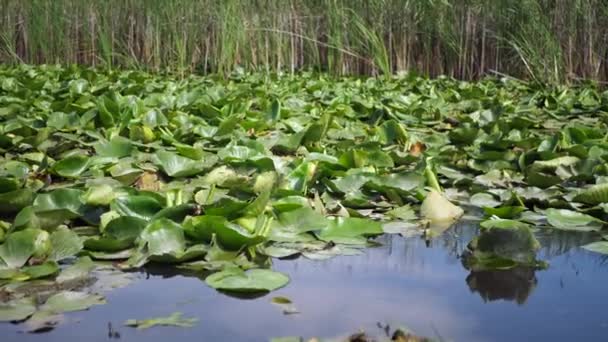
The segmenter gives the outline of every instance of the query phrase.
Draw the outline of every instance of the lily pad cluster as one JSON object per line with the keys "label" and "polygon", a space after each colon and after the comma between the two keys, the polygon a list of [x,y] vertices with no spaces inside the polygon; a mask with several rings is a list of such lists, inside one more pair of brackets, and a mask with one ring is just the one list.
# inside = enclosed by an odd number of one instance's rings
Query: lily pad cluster
{"label": "lily pad cluster", "polygon": [[[606,133],[608,94],[593,87],[549,88],[505,78],[472,83],[443,78],[432,80],[411,76],[361,79],[347,78],[336,79],[310,73],[295,75],[236,74],[226,78],[191,76],[184,78],[133,71],[103,71],[80,67],[22,66],[0,68],[0,214],[0,284],[58,277],[61,269],[79,257],[113,261],[122,269],[134,269],[149,263],[163,263],[209,275],[207,284],[222,291],[271,291],[287,284],[289,277],[269,269],[273,258],[301,255],[315,260],[360,253],[377,234],[420,232],[434,225],[446,228],[463,213],[462,207],[479,207],[483,218],[515,221],[518,233],[537,225],[567,230],[602,231],[608,218],[608,144]],[[523,248],[535,248],[533,237],[527,237]],[[486,253],[502,253],[492,248],[481,252]]]}

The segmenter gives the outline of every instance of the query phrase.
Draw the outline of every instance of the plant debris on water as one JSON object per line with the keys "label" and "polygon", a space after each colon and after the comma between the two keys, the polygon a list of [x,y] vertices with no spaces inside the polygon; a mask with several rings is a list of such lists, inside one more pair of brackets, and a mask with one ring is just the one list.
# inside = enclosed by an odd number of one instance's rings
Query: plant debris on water
{"label": "plant debris on water", "polygon": [[[608,221],[608,93],[588,84],[576,87],[547,87],[504,78],[471,83],[442,78],[431,80],[410,75],[387,78],[331,78],[316,74],[280,75],[233,73],[229,78],[191,76],[186,78],[154,75],[139,71],[103,71],[78,67],[0,67],[0,321],[40,320],[104,303],[101,289],[113,288],[103,278],[126,284],[115,272],[137,269],[153,262],[206,275],[205,284],[221,291],[266,293],[280,288],[289,283],[289,275],[272,270],[272,258],[302,256],[315,260],[363,253],[377,235],[390,234],[435,236],[448,228],[466,212],[482,219],[480,234],[468,247],[465,263],[475,271],[521,267],[547,267],[536,259],[536,228],[596,232],[598,240],[584,247],[591,251],[608,254],[608,243],[600,239]],[[116,265],[105,275],[96,272],[104,260]],[[297,311],[289,301],[274,301],[276,305],[289,306],[288,312]]]}
{"label": "plant debris on water", "polygon": [[170,316],[166,317],[162,317],[139,320],[132,319],[128,320],[124,323],[127,326],[135,327],[142,330],[150,328],[156,326],[165,326],[188,327],[192,327],[199,320],[195,318],[182,318],[183,313],[179,312],[173,312]]}

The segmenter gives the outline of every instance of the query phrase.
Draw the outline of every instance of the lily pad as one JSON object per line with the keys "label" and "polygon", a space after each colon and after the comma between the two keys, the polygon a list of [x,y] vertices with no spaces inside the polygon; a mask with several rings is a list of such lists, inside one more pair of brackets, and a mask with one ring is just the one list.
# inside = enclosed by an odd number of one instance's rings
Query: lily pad
{"label": "lily pad", "polygon": [[54,313],[60,313],[78,311],[86,310],[91,307],[97,305],[105,304],[106,302],[103,296],[83,292],[69,291],[64,291],[53,295],[40,307],[40,311],[46,311]]}
{"label": "lily pad", "polygon": [[27,297],[7,302],[0,302],[0,321],[18,321],[23,320],[27,318],[33,314],[36,310],[35,299],[31,297]]}
{"label": "lily pad", "polygon": [[547,221],[550,225],[558,229],[580,231],[600,231],[605,224],[600,220],[588,215],[574,211],[563,209],[557,209],[551,208],[546,210]]}
{"label": "lily pad", "polygon": [[162,317],[152,318],[140,320],[130,319],[125,321],[124,325],[136,328],[142,330],[150,328],[156,326],[164,326],[187,327],[193,327],[198,320],[197,318],[182,318],[183,313],[179,312],[173,312],[170,316],[166,317]]}
{"label": "lily pad", "polygon": [[280,288],[286,285],[289,281],[289,277],[282,273],[265,269],[253,269],[246,271],[241,270],[240,268],[232,267],[208,276],[205,281],[209,286],[219,290],[234,292],[269,292]]}

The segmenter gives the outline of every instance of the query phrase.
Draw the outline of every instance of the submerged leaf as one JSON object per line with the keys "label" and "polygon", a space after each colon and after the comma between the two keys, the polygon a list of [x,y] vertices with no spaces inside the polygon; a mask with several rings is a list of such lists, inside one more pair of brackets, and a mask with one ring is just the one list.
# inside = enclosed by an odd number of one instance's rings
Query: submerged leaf
{"label": "submerged leaf", "polygon": [[179,312],[173,312],[170,316],[166,317],[162,317],[152,318],[140,320],[130,319],[125,321],[124,325],[134,327],[138,329],[147,329],[156,326],[165,326],[188,327],[193,327],[198,320],[197,318],[182,318],[183,313]]}
{"label": "submerged leaf", "polygon": [[36,310],[35,299],[31,297],[27,297],[7,302],[0,302],[0,321],[19,321],[25,319],[33,314]]}

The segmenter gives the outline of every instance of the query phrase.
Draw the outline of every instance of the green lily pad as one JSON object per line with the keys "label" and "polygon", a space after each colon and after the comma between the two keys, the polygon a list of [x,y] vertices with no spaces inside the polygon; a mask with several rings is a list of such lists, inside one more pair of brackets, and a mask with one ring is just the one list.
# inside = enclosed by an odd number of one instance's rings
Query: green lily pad
{"label": "green lily pad", "polygon": [[53,165],[53,171],[57,174],[63,177],[70,178],[74,178],[78,177],[88,168],[90,160],[88,156],[73,156],[65,158],[59,161]]}
{"label": "green lily pad", "polygon": [[140,238],[142,242],[147,244],[148,251],[149,255],[159,255],[183,252],[186,247],[186,240],[184,234],[184,230],[182,226],[168,219],[163,218],[151,222],[141,233]]}
{"label": "green lily pad", "polygon": [[5,241],[0,247],[0,257],[9,268],[19,268],[26,264],[30,257],[45,258],[51,253],[52,247],[50,236],[46,231],[35,229],[27,229],[15,232],[9,234]]}
{"label": "green lily pad", "polygon": [[165,151],[156,152],[157,163],[168,176],[173,177],[185,177],[195,175],[202,172],[207,166],[201,161],[183,157],[177,154]]}
{"label": "green lily pad", "polygon": [[163,205],[153,198],[149,196],[137,195],[129,196],[116,198],[110,205],[111,210],[116,212],[123,216],[129,216],[148,221],[154,217],[159,211],[163,209]]}
{"label": "green lily pad", "polygon": [[83,246],[83,242],[79,236],[71,230],[66,227],[60,227],[50,235],[51,251],[49,256],[49,260],[60,261],[64,259],[75,255],[82,250]]}
{"label": "green lily pad", "polygon": [[0,302],[0,321],[18,321],[23,320],[27,318],[33,314],[36,310],[35,299],[31,297],[27,297],[7,302]]}
{"label": "green lily pad", "polygon": [[546,210],[547,221],[552,226],[559,229],[581,231],[600,231],[604,225],[604,222],[589,215],[570,210],[550,208]]}
{"label": "green lily pad", "polygon": [[608,241],[598,241],[582,246],[582,248],[583,248],[590,251],[602,254],[608,254]]}
{"label": "green lily pad", "polygon": [[244,271],[236,267],[232,267],[213,274],[207,277],[204,281],[211,287],[220,290],[232,292],[269,292],[280,288],[286,285],[289,281],[289,277],[282,273],[264,269],[253,269]]}
{"label": "green lily pad", "polygon": [[378,235],[383,233],[382,225],[378,222],[367,219],[348,217],[350,218],[338,217],[330,221],[329,225],[319,233],[319,238],[325,241],[344,242],[357,241],[357,238],[361,238],[372,235]]}
{"label": "green lily pad", "polygon": [[237,224],[229,222],[226,218],[219,216],[204,215],[206,216],[198,216],[190,218],[184,223],[184,228],[187,235],[197,241],[210,242],[214,234],[218,242],[225,248],[229,250],[239,250],[242,248],[258,244],[264,240],[264,237],[252,235],[250,232]]}
{"label": "green lily pad", "polygon": [[69,291],[64,291],[53,295],[40,307],[40,311],[46,311],[54,313],[60,313],[78,311],[86,310],[93,306],[98,305],[105,304],[106,302],[103,296],[83,292]]}

